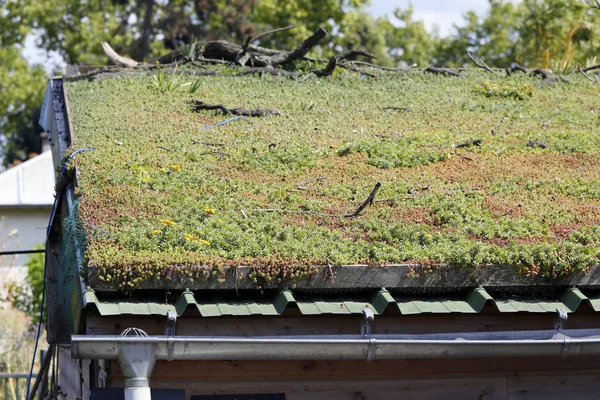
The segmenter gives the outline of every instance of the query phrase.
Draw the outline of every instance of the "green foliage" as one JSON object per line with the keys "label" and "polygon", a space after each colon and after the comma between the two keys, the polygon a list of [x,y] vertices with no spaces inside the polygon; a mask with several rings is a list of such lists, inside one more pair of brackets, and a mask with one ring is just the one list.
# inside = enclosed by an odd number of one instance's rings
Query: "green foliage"
{"label": "green foliage", "polygon": [[152,83],[163,92],[170,92],[175,90],[183,86],[191,85],[191,82],[183,82],[182,78],[185,74],[182,72],[178,74],[177,71],[178,66],[176,65],[172,73],[170,74],[163,70],[161,65],[157,61],[156,66],[157,71],[155,75],[152,76]]}
{"label": "green foliage", "polygon": [[530,84],[526,84],[522,85],[510,83],[492,83],[487,81],[476,88],[487,97],[496,97],[513,98],[519,100],[525,100],[533,95],[533,86]]}
{"label": "green foliage", "polygon": [[[39,318],[40,307],[42,299],[42,291],[44,275],[44,269],[45,255],[42,253],[36,253],[29,256],[27,263],[27,275],[24,284],[20,285],[12,285],[9,290],[12,303],[14,308],[25,313],[35,321]],[[35,246],[34,249],[44,249],[44,246]],[[44,321],[46,316],[44,313]]]}
{"label": "green foliage", "polygon": [[438,65],[463,65],[468,63],[466,52],[475,53],[490,65],[498,67],[508,67],[512,61],[523,65],[535,67],[556,68],[557,71],[564,71],[566,65],[585,64],[587,59],[597,54],[600,31],[597,24],[598,14],[593,12],[584,2],[577,0],[526,0],[516,4],[510,1],[490,0],[490,9],[486,16],[479,16],[472,12],[466,13],[464,26],[455,27],[455,32],[448,38],[443,39],[436,57]]}
{"label": "green foliage", "polygon": [[41,152],[39,134],[41,129],[36,126],[39,118],[39,112],[46,83],[45,73],[41,67],[29,67],[26,62],[19,54],[20,50],[16,47],[0,47],[0,59],[4,60],[0,65],[0,116],[0,137],[4,137],[6,141],[0,140],[0,157],[4,166],[23,161],[29,158],[31,153],[37,153]]}
{"label": "green foliage", "polygon": [[[447,141],[444,143],[440,136],[445,136],[449,140],[449,135],[428,136],[427,139],[421,135],[416,135],[409,137],[404,137],[390,141],[378,141],[374,140],[354,142],[349,143],[340,148],[338,152],[338,156],[345,156],[357,153],[364,153],[368,155],[368,164],[383,169],[390,169],[404,167],[411,167],[419,165],[426,165],[447,160],[449,157],[449,150],[444,150],[441,143],[448,145]],[[440,143],[438,150],[431,147],[436,145],[431,143]]]}

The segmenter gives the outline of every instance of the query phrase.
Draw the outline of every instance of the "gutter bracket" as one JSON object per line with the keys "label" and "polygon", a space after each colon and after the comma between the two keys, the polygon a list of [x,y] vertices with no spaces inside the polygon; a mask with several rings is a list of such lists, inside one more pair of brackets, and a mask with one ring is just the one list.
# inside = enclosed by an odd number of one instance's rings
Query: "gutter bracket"
{"label": "gutter bracket", "polygon": [[364,308],[362,312],[363,314],[363,319],[361,323],[361,328],[360,335],[365,338],[369,337],[371,333],[371,326],[374,320],[374,316],[373,311],[369,308]]}
{"label": "gutter bracket", "polygon": [[167,361],[172,361],[174,353],[174,343],[169,338],[176,336],[176,329],[177,315],[175,311],[167,311],[167,323],[165,331],[165,336],[167,336]]}
{"label": "gutter bracket", "polygon": [[565,327],[565,323],[568,319],[568,315],[565,309],[563,308],[558,308],[556,309],[557,315],[557,319],[555,325],[555,330],[558,332],[562,331]]}
{"label": "gutter bracket", "polygon": [[371,361],[375,360],[376,344],[376,339],[369,339],[368,345],[367,356],[367,361]]}

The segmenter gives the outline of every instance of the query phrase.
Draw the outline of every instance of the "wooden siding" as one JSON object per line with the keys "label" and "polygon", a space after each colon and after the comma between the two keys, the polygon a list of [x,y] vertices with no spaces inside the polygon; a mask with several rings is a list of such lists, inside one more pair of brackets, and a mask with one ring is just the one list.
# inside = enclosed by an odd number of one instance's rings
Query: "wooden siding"
{"label": "wooden siding", "polygon": [[[331,400],[446,399],[504,399],[508,400],[527,399],[595,399],[600,389],[600,360],[591,358],[563,359],[518,358],[494,360],[459,359],[455,360],[392,360],[368,362],[364,361],[197,361],[157,362],[150,384],[155,388],[184,388],[187,400],[193,395],[214,394],[285,393],[288,400],[320,399]],[[110,387],[122,387],[123,379],[117,363],[112,362]]]}

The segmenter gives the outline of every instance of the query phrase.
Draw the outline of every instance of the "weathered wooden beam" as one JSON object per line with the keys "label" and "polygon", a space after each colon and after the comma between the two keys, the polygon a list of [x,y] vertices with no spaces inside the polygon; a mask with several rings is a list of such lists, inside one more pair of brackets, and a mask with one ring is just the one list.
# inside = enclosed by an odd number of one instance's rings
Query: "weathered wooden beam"
{"label": "weathered wooden beam", "polygon": [[[593,286],[600,286],[600,268],[594,267],[587,272],[579,272],[553,279],[537,276],[529,277],[518,271],[515,266],[489,265],[474,267],[450,266],[429,266],[401,264],[397,265],[371,266],[365,265],[315,266],[311,275],[305,278],[291,281],[254,282],[251,277],[255,269],[249,266],[224,267],[221,273],[206,279],[191,279],[188,274],[190,267],[173,268],[170,281],[146,281],[139,284],[136,289],[167,289],[215,290],[272,289],[288,287],[304,289],[366,289],[383,288],[432,293],[462,290],[481,286],[487,289],[502,288],[546,287]],[[88,267],[88,280],[91,287],[98,290],[118,290],[115,285],[99,280],[96,268]],[[202,271],[203,265],[190,268]]]}

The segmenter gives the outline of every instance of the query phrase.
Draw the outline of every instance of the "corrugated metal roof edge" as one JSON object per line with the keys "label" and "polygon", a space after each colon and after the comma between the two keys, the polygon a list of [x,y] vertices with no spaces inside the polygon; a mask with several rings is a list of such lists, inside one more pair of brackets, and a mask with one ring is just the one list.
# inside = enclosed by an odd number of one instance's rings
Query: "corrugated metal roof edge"
{"label": "corrugated metal roof edge", "polygon": [[84,293],[84,304],[94,307],[101,316],[128,315],[165,315],[169,311],[175,311],[179,317],[190,307],[195,308],[202,317],[230,316],[271,315],[280,315],[289,307],[297,307],[303,315],[342,314],[360,314],[365,307],[371,309],[375,315],[383,314],[390,306],[395,307],[403,315],[430,313],[479,313],[487,305],[493,306],[500,312],[517,312],[546,313],[555,312],[557,308],[564,308],[566,312],[573,313],[584,303],[598,313],[600,309],[600,297],[589,298],[577,288],[568,288],[555,300],[515,300],[495,299],[482,287],[470,290],[464,299],[425,298],[419,299],[396,299],[386,288],[381,288],[369,301],[363,302],[358,301],[330,300],[301,301],[294,297],[292,290],[284,289],[269,301],[260,302],[248,301],[199,302],[193,292],[186,289],[174,303],[139,302],[127,301],[104,301],[99,299],[93,289],[87,288]]}

